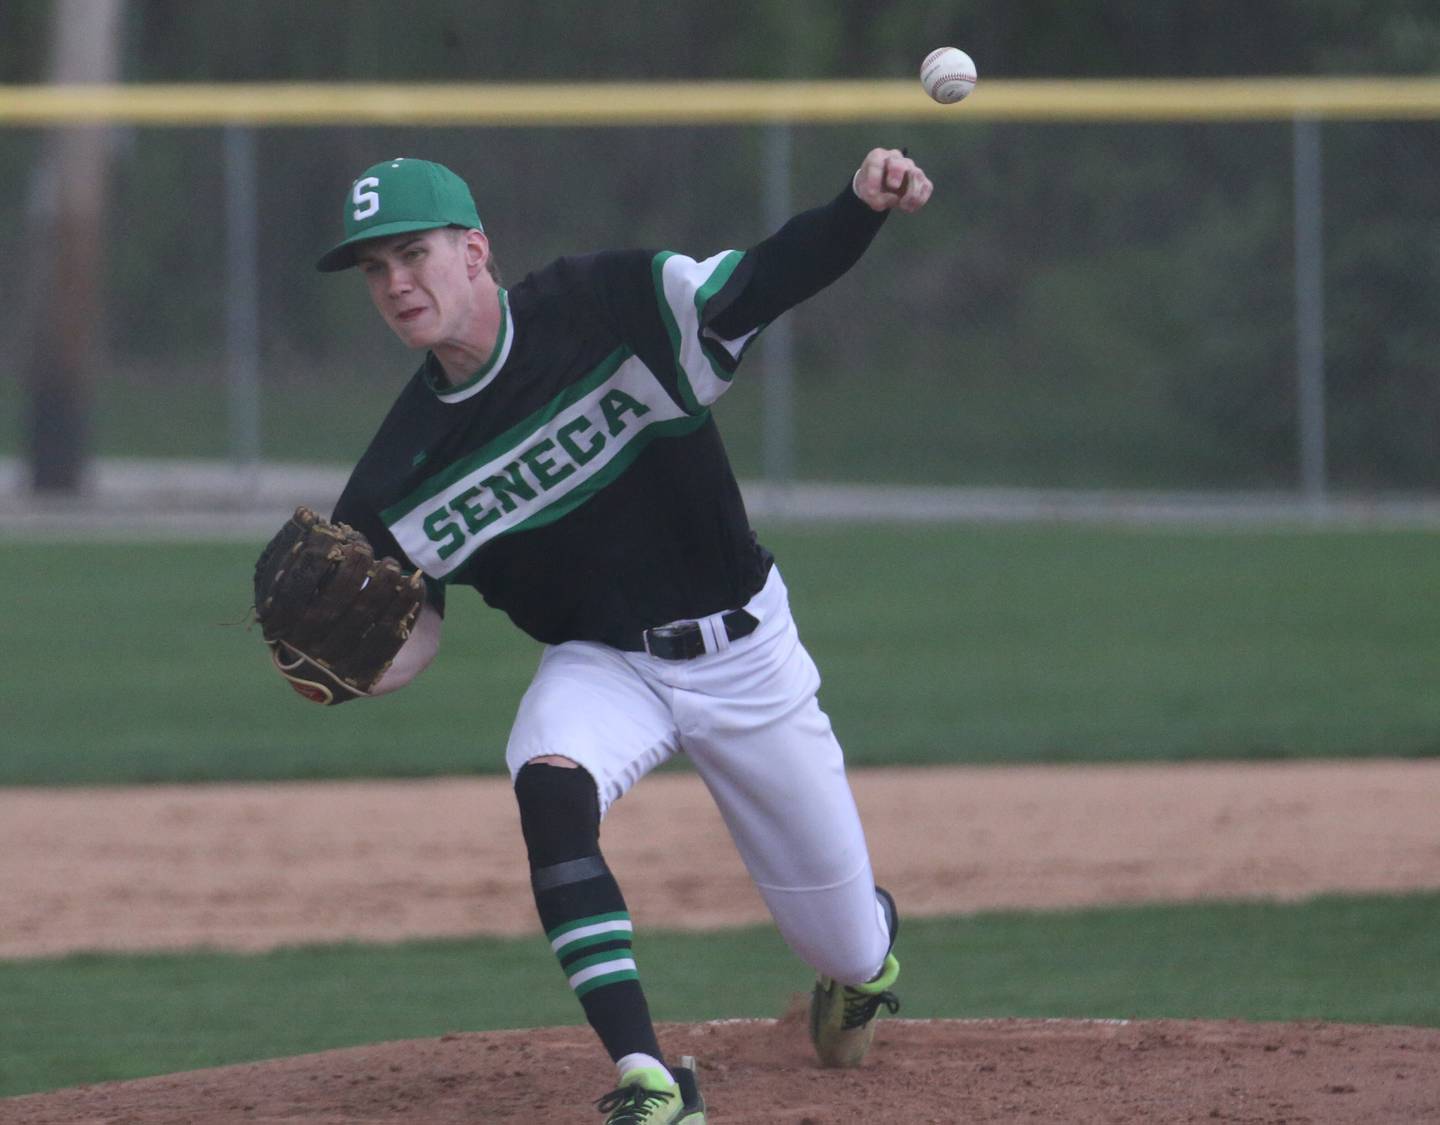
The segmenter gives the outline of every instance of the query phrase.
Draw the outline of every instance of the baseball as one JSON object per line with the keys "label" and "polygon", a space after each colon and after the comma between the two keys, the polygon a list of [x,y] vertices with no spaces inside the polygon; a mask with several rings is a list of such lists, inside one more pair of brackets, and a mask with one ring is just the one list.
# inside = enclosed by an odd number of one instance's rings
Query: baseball
{"label": "baseball", "polygon": [[920,72],[921,82],[928,95],[935,101],[942,104],[951,104],[961,101],[971,93],[977,83],[977,70],[975,64],[968,54],[954,47],[943,47],[930,52],[923,61]]}

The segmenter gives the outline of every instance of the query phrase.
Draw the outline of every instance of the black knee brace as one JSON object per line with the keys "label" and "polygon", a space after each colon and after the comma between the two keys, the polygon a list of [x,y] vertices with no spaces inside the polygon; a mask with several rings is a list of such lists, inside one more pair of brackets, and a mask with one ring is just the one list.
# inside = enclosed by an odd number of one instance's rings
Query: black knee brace
{"label": "black knee brace", "polygon": [[515,788],[523,833],[532,871],[600,853],[598,840],[600,819],[598,793],[593,777],[583,768],[558,766],[533,762],[525,765],[516,775]]}

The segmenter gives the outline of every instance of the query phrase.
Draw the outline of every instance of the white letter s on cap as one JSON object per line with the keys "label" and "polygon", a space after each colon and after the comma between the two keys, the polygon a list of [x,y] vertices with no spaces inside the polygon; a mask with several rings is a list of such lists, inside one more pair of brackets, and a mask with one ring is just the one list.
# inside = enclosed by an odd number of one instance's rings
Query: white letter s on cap
{"label": "white letter s on cap", "polygon": [[380,200],[378,192],[364,189],[380,187],[380,179],[373,177],[368,177],[356,181],[352,193],[352,197],[356,207],[353,213],[353,221],[361,221],[378,212],[380,208]]}

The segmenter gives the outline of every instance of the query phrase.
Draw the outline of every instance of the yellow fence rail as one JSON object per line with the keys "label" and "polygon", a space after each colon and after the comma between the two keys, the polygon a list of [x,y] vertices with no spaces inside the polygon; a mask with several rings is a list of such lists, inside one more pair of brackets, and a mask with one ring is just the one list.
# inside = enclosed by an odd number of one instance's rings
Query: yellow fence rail
{"label": "yellow fence rail", "polygon": [[261,126],[384,125],[592,126],[775,123],[833,124],[879,120],[961,124],[984,120],[1051,122],[1288,120],[1297,118],[1379,120],[1440,118],[1440,78],[1102,80],[993,80],[983,76],[974,94],[959,106],[931,103],[915,81],[581,83],[433,84],[141,84],[102,86],[0,86],[0,126],[41,126],[95,123],[184,126],[227,124]]}

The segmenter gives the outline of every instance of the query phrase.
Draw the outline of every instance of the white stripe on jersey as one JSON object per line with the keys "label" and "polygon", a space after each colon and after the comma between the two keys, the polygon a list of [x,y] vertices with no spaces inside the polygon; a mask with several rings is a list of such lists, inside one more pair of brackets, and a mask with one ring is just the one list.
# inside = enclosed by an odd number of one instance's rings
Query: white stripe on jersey
{"label": "white stripe on jersey", "polygon": [[[712,360],[702,346],[700,320],[704,305],[724,283],[742,258],[740,252],[727,250],[701,261],[673,253],[666,256],[661,267],[664,303],[673,328],[672,345],[675,349],[680,378],[699,409],[710,406],[729,388],[731,375]],[[748,340],[756,334],[752,331],[736,341],[722,341],[710,331],[704,334],[725,347],[733,357],[738,358]]]}
{"label": "white stripe on jersey", "polygon": [[484,389],[498,376],[513,348],[515,339],[515,326],[509,310],[507,291],[502,286],[497,293],[501,318],[495,351],[482,367],[466,383],[446,388],[432,388],[441,401],[452,404],[463,401],[477,394]]}
{"label": "white stripe on jersey", "polygon": [[444,577],[460,566],[484,543],[534,520],[545,523],[564,514],[624,469],[649,440],[678,426],[692,428],[704,419],[688,417],[639,358],[627,355],[613,370],[598,369],[590,379],[574,386],[534,420],[535,429],[508,434],[445,472],[436,486],[428,484],[383,516],[404,553],[429,576]]}

